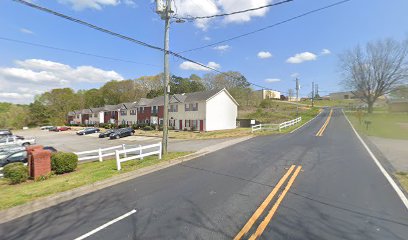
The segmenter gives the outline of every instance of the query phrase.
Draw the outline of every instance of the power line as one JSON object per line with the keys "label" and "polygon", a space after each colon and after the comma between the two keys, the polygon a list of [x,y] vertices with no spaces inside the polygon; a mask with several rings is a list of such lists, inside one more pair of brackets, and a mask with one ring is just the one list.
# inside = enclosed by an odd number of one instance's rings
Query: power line
{"label": "power line", "polygon": [[[22,0],[12,0],[14,1],[33,8],[65,19],[74,22],[108,34],[137,44],[163,52],[168,52],[169,54],[181,59],[198,65],[205,68],[216,72],[221,74],[232,78],[236,78],[236,77],[218,70],[193,60],[187,58],[177,53],[171,51],[167,51],[164,49],[144,42],[112,31],[92,24],[72,17],[63,14],[41,6]],[[258,84],[253,83],[248,81],[252,85],[261,88],[269,89]]]}
{"label": "power line", "polygon": [[57,47],[41,44],[23,41],[15,39],[0,36],[0,40],[1,40],[18,43],[28,45],[55,50],[67,52],[77,54],[105,59],[116,61],[131,63],[149,66],[160,67],[157,65],[137,62],[130,60],[123,59],[112,57],[104,56],[91,53],[83,52],[75,50],[68,49]]}
{"label": "power line", "polygon": [[279,22],[273,24],[253,31],[239,35],[223,40],[199,47],[179,52],[180,53],[184,53],[199,50],[217,45],[240,38],[260,32],[286,23],[306,16],[314,13],[319,12],[332,7],[343,4],[352,0],[342,0],[344,1],[339,1],[329,5],[309,11],[296,16]]}
{"label": "power line", "polygon": [[207,19],[211,18],[228,16],[232,15],[239,14],[247,12],[259,10],[261,9],[279,5],[293,1],[294,0],[286,0],[275,3],[266,5],[259,7],[247,9],[229,13],[218,14],[214,15],[207,16],[189,17],[180,17],[176,15],[171,18],[189,21],[192,21],[200,19]]}

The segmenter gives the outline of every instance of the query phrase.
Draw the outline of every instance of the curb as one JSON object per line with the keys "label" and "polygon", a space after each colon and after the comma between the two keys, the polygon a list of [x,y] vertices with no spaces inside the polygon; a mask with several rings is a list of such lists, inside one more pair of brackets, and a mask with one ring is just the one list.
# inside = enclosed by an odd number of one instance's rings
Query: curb
{"label": "curb", "polygon": [[21,205],[0,211],[0,224],[2,224],[35,212],[54,206],[59,204],[82,196],[111,186],[155,172],[172,166],[204,156],[208,154],[253,138],[253,136],[247,136],[245,137],[237,138],[204,148],[194,153],[165,162],[163,162],[150,166],[133,171],[121,174],[107,179],[59,193],[34,200]]}

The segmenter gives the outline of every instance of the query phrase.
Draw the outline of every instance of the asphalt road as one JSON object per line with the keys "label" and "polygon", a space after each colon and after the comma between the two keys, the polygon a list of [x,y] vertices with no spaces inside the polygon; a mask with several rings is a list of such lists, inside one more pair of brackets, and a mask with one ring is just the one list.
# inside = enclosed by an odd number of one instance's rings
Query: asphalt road
{"label": "asphalt road", "polygon": [[[325,124],[329,113],[328,109],[307,125],[294,133],[289,135],[257,137],[191,161],[178,165],[102,190],[84,196],[0,225],[0,239],[75,239],[101,226],[106,227],[90,235],[87,239],[233,239],[240,231],[286,173],[290,172],[289,179],[281,187],[276,188],[278,192],[267,205],[262,213],[242,239],[247,239],[257,232],[262,223],[265,227],[261,233],[259,239],[401,239],[408,239],[408,212],[399,197],[356,137],[341,111],[337,109],[333,111],[330,121],[320,137],[315,135]],[[302,168],[297,176],[289,167],[293,164]],[[272,212],[274,214],[270,221],[260,222]],[[122,219],[115,219],[127,213]],[[293,185],[288,184],[292,179]]]}

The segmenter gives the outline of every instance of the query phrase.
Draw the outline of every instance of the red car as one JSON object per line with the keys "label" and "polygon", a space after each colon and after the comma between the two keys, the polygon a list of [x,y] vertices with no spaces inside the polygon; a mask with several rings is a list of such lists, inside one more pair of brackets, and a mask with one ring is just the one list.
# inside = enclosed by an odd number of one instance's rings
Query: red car
{"label": "red car", "polygon": [[71,127],[63,126],[59,126],[61,127],[54,127],[50,129],[49,130],[49,131],[53,131],[57,132],[71,130]]}

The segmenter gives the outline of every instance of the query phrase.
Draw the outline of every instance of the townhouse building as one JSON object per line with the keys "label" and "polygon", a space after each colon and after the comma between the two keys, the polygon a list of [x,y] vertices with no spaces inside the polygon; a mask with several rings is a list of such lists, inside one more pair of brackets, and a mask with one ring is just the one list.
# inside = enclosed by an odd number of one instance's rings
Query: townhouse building
{"label": "townhouse building", "polygon": [[[218,130],[232,129],[236,128],[236,121],[238,110],[238,104],[226,89],[181,94],[176,94],[171,96],[169,100],[169,126],[177,130],[213,131]],[[126,125],[130,126],[134,124],[163,125],[164,112],[164,97],[160,96],[152,99],[142,98],[136,102],[123,103],[116,105],[107,105],[101,108],[94,108],[75,111],[68,113],[68,119],[77,124],[84,124],[109,123],[119,125]]]}

